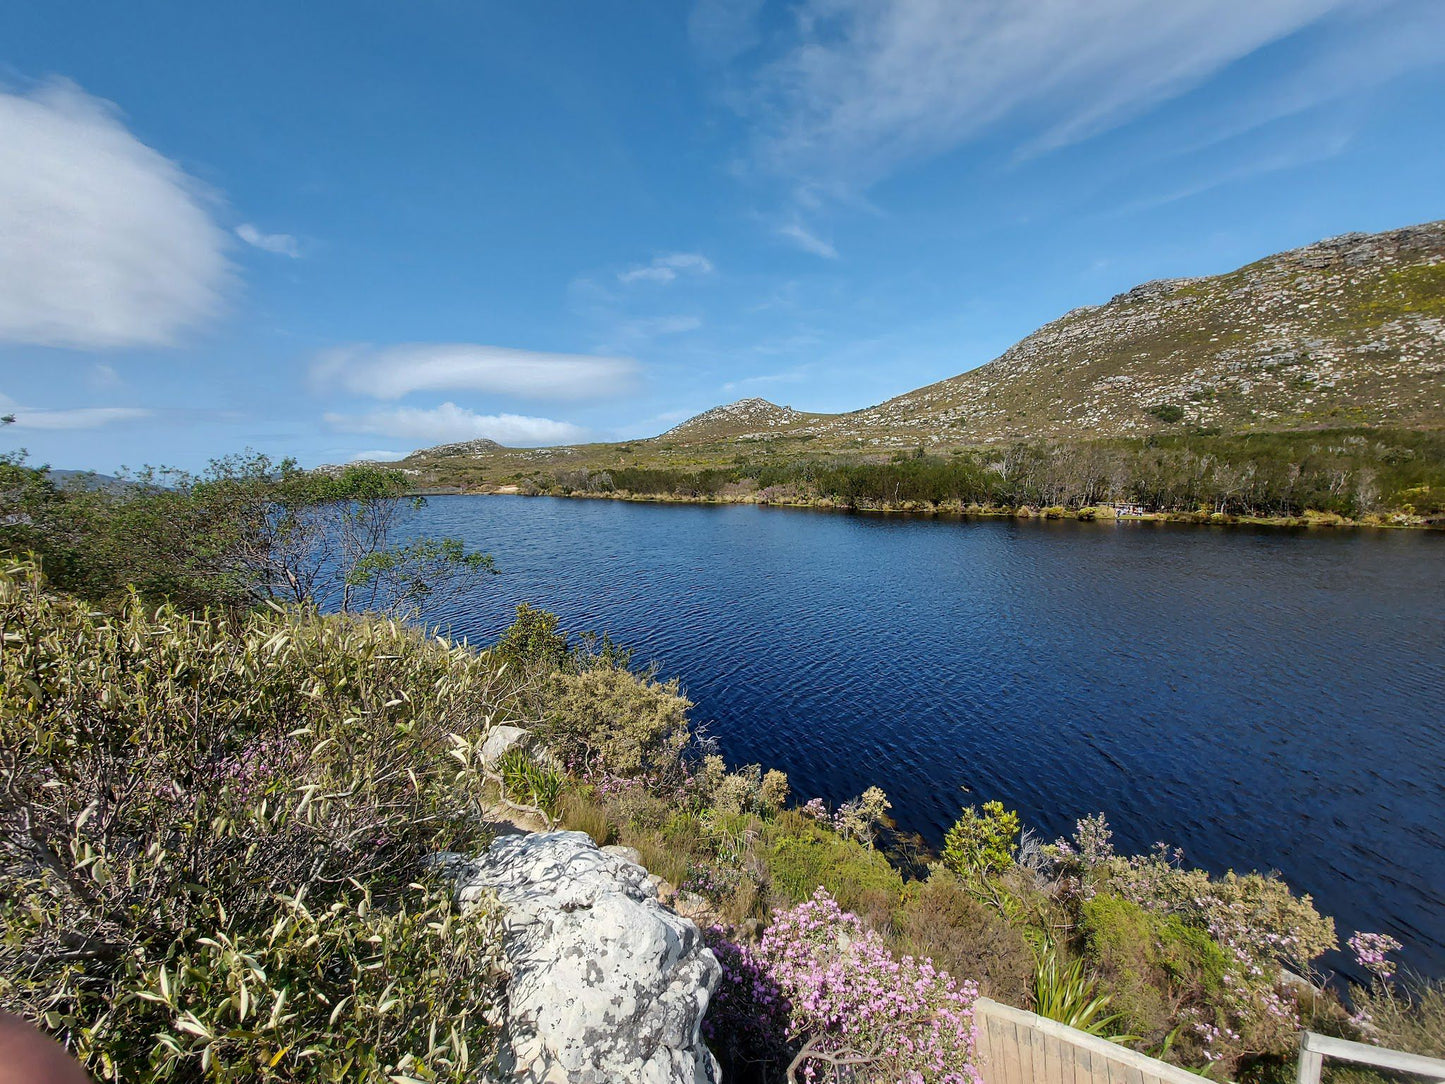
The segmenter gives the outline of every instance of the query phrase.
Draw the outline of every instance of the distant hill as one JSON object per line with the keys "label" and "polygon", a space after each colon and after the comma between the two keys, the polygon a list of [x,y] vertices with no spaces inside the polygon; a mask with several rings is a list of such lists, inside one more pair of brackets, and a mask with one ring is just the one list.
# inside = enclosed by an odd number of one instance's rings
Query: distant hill
{"label": "distant hill", "polygon": [[48,475],[59,486],[73,486],[86,489],[99,490],[120,488],[129,484],[114,476],[91,471],[66,469],[48,469]]}
{"label": "distant hill", "polygon": [[761,398],[749,398],[713,408],[693,417],[654,439],[661,442],[688,443],[711,443],[730,440],[757,440],[826,421],[835,416],[823,414],[806,414],[785,406],[779,406]]}
{"label": "distant hill", "polygon": [[1445,428],[1445,221],[1374,234],[1349,234],[1272,256],[1221,276],[1150,281],[1099,305],[1075,309],[1041,328],[986,365],[847,415],[807,413],[753,398],[711,409],[654,438],[634,442],[519,450],[476,441],[421,450],[404,460],[403,467],[460,480],[518,479],[536,470],[651,465],[687,467],[722,461],[760,443],[769,454],[882,451],[919,446],[940,449],[1026,440],[1055,440],[1198,432],[1242,433],[1369,426],[1421,429]]}

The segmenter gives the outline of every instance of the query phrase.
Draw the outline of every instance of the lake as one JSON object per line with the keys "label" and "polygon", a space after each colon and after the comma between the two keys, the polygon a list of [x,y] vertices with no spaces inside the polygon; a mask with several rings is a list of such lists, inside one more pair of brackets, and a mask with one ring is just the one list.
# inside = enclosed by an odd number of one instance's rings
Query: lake
{"label": "lake", "polygon": [[1445,537],[1425,532],[1299,530],[882,517],[738,506],[686,506],[520,497],[439,497],[415,515],[414,530],[457,536],[494,554],[503,573],[450,611],[430,615],[477,642],[496,637],[522,599],[558,613],[565,629],[605,631],[682,683],[730,764],[757,762],[787,771],[798,801],[819,795],[833,805],[877,783],[890,795],[899,824],[938,843],[962,803],[999,799],[1050,841],[1091,811],[1107,813],[1120,849],[1141,850],[1166,840],[1206,869],[1276,869],[1338,921],[1342,942],[1354,928],[1389,932],[1406,944],[1405,962],[1429,976],[1445,976]]}

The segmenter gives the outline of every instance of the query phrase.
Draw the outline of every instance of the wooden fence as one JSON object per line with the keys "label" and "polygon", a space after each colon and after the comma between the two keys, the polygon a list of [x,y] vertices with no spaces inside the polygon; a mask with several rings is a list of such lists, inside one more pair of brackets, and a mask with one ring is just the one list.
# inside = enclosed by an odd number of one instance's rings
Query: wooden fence
{"label": "wooden fence", "polygon": [[[975,1004],[979,1068],[985,1084],[1203,1084],[1200,1077],[1146,1055],[1023,1010],[981,998]],[[1445,1084],[1445,1060],[1422,1056],[1305,1032],[1302,1036],[1296,1084],[1319,1084],[1323,1060],[1327,1057],[1410,1074]]]}
{"label": "wooden fence", "polygon": [[1200,1077],[1159,1060],[1032,1013],[982,998],[975,1003],[979,1066],[984,1084],[1203,1084]]}
{"label": "wooden fence", "polygon": [[1328,1057],[1410,1074],[1445,1083],[1445,1060],[1378,1047],[1321,1035],[1307,1031],[1302,1034],[1297,1076],[1298,1084],[1319,1084],[1324,1058]]}

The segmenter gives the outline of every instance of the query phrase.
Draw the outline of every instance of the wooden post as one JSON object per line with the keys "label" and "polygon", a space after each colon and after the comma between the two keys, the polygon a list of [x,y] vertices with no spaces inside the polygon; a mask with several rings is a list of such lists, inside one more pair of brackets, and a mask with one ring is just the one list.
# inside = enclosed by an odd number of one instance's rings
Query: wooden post
{"label": "wooden post", "polygon": [[1309,1050],[1302,1042],[1298,1061],[1297,1078],[1297,1084],[1319,1084],[1322,1072],[1323,1056],[1320,1052]]}

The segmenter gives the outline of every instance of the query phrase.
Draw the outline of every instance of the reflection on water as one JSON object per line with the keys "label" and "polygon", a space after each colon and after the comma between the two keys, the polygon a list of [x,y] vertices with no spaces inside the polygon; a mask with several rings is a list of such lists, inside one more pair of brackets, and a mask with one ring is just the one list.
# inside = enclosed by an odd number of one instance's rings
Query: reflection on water
{"label": "reflection on water", "polygon": [[1000,799],[1051,839],[1087,812],[1107,811],[1120,846],[1142,850],[1161,839],[1182,846],[1189,861],[1214,869],[1277,869],[1349,930],[1382,930],[1406,942],[1408,962],[1428,974],[1445,976],[1445,536],[1415,532],[1316,532],[1099,524],[902,519],[739,507],[655,506],[602,501],[435,497],[413,522],[416,530],[457,535],[495,555],[504,573],[452,611],[431,616],[477,641],[495,636],[521,599],[556,611],[566,628],[604,630],[680,679],[729,760],[782,767],[800,800],[816,795],[837,803],[876,782],[889,793],[901,824],[938,840],[963,801]]}

